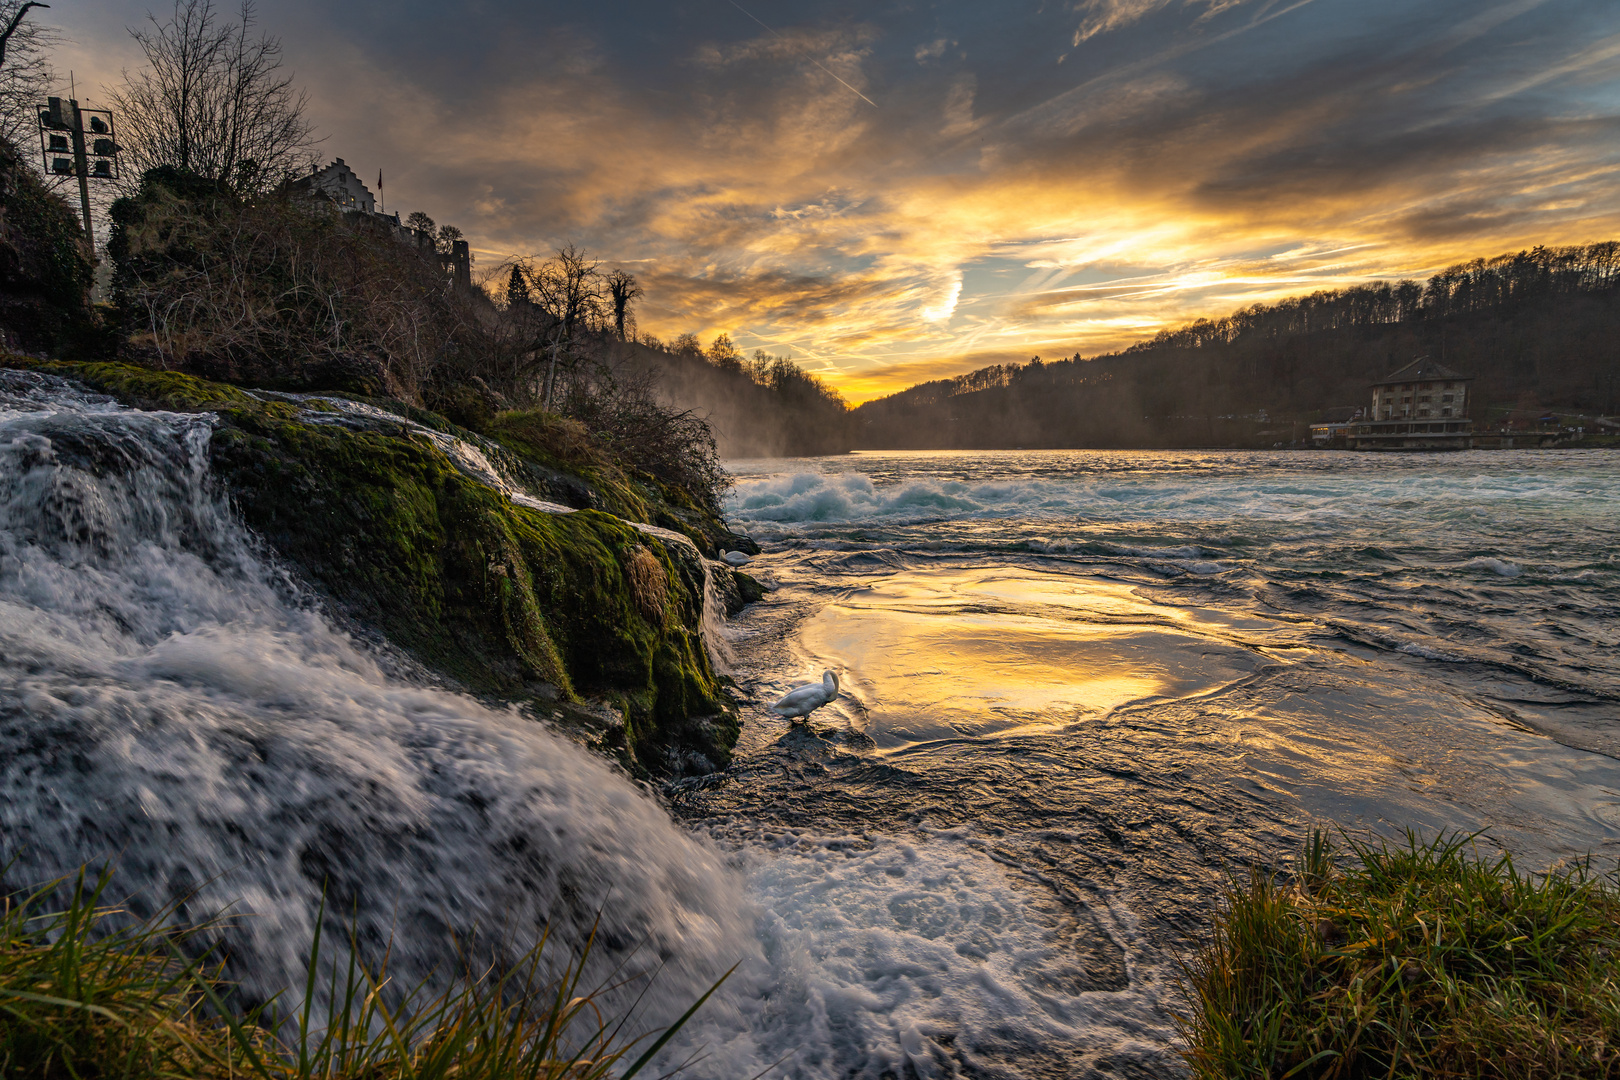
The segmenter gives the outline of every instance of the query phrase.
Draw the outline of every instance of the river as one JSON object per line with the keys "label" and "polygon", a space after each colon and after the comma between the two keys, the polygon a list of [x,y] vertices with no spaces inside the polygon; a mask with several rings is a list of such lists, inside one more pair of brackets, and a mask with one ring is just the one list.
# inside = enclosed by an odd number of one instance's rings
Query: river
{"label": "river", "polygon": [[[640,1022],[668,1021],[734,962],[741,966],[673,1048],[695,1077],[1151,1077],[1175,1071],[1174,976],[1232,869],[1285,859],[1316,821],[1358,829],[1483,829],[1530,864],[1617,851],[1620,454],[1572,451],[1382,457],[1321,453],[1132,453],[864,454],[804,461],[736,462],[730,521],[765,545],[749,570],[774,589],[721,631],[746,719],[733,768],[650,792],[533,717],[437,686],[404,658],[350,633],[236,518],[209,470],[211,417],[131,410],[52,377],[0,371],[0,827],[10,887],[108,862],[132,911],[193,924],[210,920],[245,998],[294,1006],[324,902],[331,963],[353,938],[371,958],[388,949],[399,986],[453,969],[469,943],[500,966],[548,931],[575,948],[602,915],[590,980],[660,968]],[[830,666],[843,679],[844,695],[798,725],[771,716],[764,705]],[[607,1001],[626,1008],[646,981]]]}
{"label": "river", "polygon": [[677,812],[733,851],[759,904],[766,951],[794,951],[792,1003],[751,1061],[788,1054],[802,1075],[1158,1075],[1173,1068],[1173,978],[1231,870],[1286,861],[1313,823],[1384,832],[1489,829],[1483,847],[1505,846],[1533,866],[1592,853],[1607,863],[1620,846],[1620,453],[1575,450],[1379,456],[1337,452],[1115,452],[865,453],[827,459],[732,462],[731,522],[766,546],[749,569],[777,589],[732,625],[739,685],[760,704],[832,667],[845,694],[801,724],[751,710],[733,770],[722,780],[691,781]]}

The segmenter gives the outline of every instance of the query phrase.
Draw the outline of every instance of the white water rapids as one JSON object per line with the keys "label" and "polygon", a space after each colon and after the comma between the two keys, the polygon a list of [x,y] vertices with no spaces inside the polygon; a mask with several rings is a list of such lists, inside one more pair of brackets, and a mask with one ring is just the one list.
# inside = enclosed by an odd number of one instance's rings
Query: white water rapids
{"label": "white water rapids", "polygon": [[0,370],[0,829],[8,890],[52,879],[85,864],[116,866],[113,895],[144,915],[177,903],[174,918],[193,923],[226,914],[221,944],[248,1003],[283,990],[282,1007],[295,1007],[324,893],[327,958],[339,962],[351,926],[371,963],[389,947],[398,986],[453,972],[469,941],[496,964],[523,952],[549,927],[560,944],[577,949],[600,911],[602,928],[587,984],[614,969],[661,969],[640,1018],[649,1025],[672,1019],[734,962],[743,966],[674,1047],[675,1059],[704,1052],[689,1076],[845,1077],[1057,1074],[1125,1046],[1154,1059],[1171,1035],[1160,1006],[1163,976],[1133,960],[1134,917],[1102,896],[1084,920],[1061,885],[1013,864],[974,829],[869,832],[713,823],[717,843],[673,824],[666,810],[606,763],[528,718],[414,681],[337,629],[236,523],[208,471],[210,417],[129,410],[48,377]]}
{"label": "white water rapids", "polygon": [[632,956],[631,968],[667,963],[663,995],[673,1008],[747,951],[752,938],[737,880],[714,853],[672,825],[661,808],[605,763],[529,719],[395,678],[277,579],[207,481],[208,417],[122,410],[32,375],[0,373],[0,576],[0,825],[13,888],[67,874],[84,862],[116,864],[114,892],[143,914],[177,902],[188,921],[231,912],[228,971],[251,1000],[300,984],[324,888],[334,943],[344,940],[351,919],[375,962],[392,936],[395,977],[407,985],[454,964],[453,940],[480,939],[497,958],[527,949],[549,925],[573,948],[603,911],[597,973]]}

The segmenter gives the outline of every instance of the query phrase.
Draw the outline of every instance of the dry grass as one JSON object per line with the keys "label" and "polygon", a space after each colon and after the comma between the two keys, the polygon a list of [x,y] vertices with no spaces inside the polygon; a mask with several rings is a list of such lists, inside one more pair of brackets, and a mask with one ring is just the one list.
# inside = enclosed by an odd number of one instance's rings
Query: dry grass
{"label": "dry grass", "polygon": [[667,573],[659,559],[644,547],[637,546],[625,563],[632,594],[639,609],[648,622],[657,625],[662,625],[664,621],[669,582]]}

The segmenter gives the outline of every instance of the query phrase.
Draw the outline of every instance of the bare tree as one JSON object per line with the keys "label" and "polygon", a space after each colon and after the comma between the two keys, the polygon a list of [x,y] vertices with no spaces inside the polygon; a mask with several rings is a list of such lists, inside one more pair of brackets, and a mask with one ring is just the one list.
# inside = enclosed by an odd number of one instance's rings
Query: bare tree
{"label": "bare tree", "polygon": [[50,5],[31,0],[18,6],[6,21],[5,29],[0,32],[0,68],[4,65],[6,49],[11,39],[18,29],[28,10],[37,7],[47,9]]}
{"label": "bare tree", "polygon": [[0,136],[19,144],[29,138],[37,121],[37,109],[49,92],[53,77],[46,56],[46,50],[55,40],[54,30],[34,22],[24,21],[29,8],[49,6],[42,3],[0,0],[0,107]]}
{"label": "bare tree", "polygon": [[640,286],[632,276],[622,269],[616,268],[607,275],[606,284],[612,302],[615,331],[620,340],[627,340],[626,326],[628,317],[633,319],[629,311],[630,304],[643,294]]}
{"label": "bare tree", "polygon": [[262,190],[306,171],[314,162],[313,128],[306,117],[307,95],[293,87],[291,76],[283,72],[279,39],[254,32],[256,13],[252,0],[243,0],[236,22],[222,19],[212,0],[175,0],[172,15],[164,22],[149,14],[150,27],[129,30],[146,56],[150,68],[133,76],[124,72],[125,85],[113,92],[132,182],[150,168],[167,165],[244,190]]}
{"label": "bare tree", "polygon": [[557,389],[556,374],[560,359],[567,374],[577,373],[581,358],[580,341],[585,334],[602,329],[606,308],[605,283],[597,262],[572,243],[560,249],[532,273],[531,280],[538,304],[552,319],[549,363],[542,400],[549,407],[555,403]]}
{"label": "bare tree", "polygon": [[457,378],[483,355],[479,305],[446,286],[437,262],[366,223],[349,220],[332,205],[270,198],[242,205],[232,200],[137,199],[136,213],[124,227],[119,287],[121,305],[133,316],[131,346],[165,369],[180,369],[238,381],[298,381],[324,369],[378,375],[387,392],[419,403],[436,385]]}

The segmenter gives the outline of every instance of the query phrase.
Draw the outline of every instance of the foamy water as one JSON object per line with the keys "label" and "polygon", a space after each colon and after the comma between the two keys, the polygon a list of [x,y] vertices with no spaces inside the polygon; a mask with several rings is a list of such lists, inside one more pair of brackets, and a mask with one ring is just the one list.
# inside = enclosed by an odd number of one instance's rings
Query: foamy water
{"label": "foamy water", "polygon": [[[230,972],[253,998],[298,985],[324,893],[332,943],[355,927],[364,950],[389,943],[402,984],[454,965],[458,940],[507,960],[546,929],[575,946],[602,912],[598,967],[661,968],[643,1023],[675,1016],[725,968],[742,965],[673,1049],[697,1077],[1070,1076],[1159,1075],[1175,1071],[1172,975],[1228,868],[1287,852],[1314,819],[1376,827],[1489,828],[1532,859],[1620,848],[1620,772],[1605,748],[1616,716],[1614,526],[1620,471],[1599,455],[1352,459],[1337,455],[887,455],[741,465],[732,521],[768,547],[747,569],[779,588],[727,628],[714,624],[749,704],[737,762],[728,773],[677,784],[668,806],[533,719],[431,687],[342,634],[233,519],[208,473],[209,418],[130,411],[39,376],[0,374],[0,818],[17,885],[108,859],[137,912],[183,901],[178,920],[229,912]],[[804,725],[769,716],[761,705],[826,666],[840,670],[847,692]],[[488,455],[449,448],[446,456],[521,504],[525,494]]]}
{"label": "foamy water", "polygon": [[388,942],[400,986],[457,970],[457,940],[498,961],[522,953],[550,928],[564,960],[603,915],[593,975],[666,965],[651,1021],[695,996],[721,969],[757,954],[741,881],[715,851],[672,824],[663,809],[607,764],[526,717],[405,681],[338,631],[260,556],[207,479],[208,417],[118,410],[36,376],[0,373],[0,650],[0,821],[12,885],[48,880],[87,862],[116,864],[115,891],[142,914],[180,903],[178,918],[194,922],[229,913],[229,970],[252,1001],[301,984],[318,912],[326,897],[329,951],[354,928],[375,964]]}
{"label": "foamy water", "polygon": [[769,927],[791,934],[801,950],[785,1016],[751,1026],[749,1064],[782,1056],[793,1075],[1120,1076],[1175,1072],[1172,971],[1202,930],[1226,873],[1250,861],[1285,862],[1314,822],[1379,831],[1481,829],[1532,864],[1620,848],[1620,664],[1613,651],[1619,589],[1620,457],[1599,453],[1420,455],[1054,452],[962,454],[862,454],[802,461],[738,462],[730,519],[767,547],[748,569],[779,588],[732,624],[739,682],[759,704],[834,667],[846,693],[800,725],[753,708],[730,776],[681,791],[676,805],[688,820],[734,850]]}

